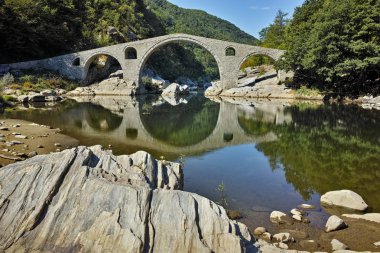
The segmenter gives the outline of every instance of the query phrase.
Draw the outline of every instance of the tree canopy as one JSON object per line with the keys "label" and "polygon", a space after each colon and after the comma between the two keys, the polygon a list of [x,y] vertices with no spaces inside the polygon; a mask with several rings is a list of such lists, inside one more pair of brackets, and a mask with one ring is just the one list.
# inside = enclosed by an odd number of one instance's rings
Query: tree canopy
{"label": "tree canopy", "polygon": [[358,94],[365,92],[380,94],[380,2],[376,0],[306,0],[302,6],[297,8],[289,24],[279,33],[272,32],[273,37],[269,36],[271,29],[276,31],[280,30],[279,22],[281,15],[280,11],[273,24],[263,31],[263,45],[279,48],[287,49],[285,56],[278,66],[295,72],[295,82],[306,84],[322,89],[342,93]]}

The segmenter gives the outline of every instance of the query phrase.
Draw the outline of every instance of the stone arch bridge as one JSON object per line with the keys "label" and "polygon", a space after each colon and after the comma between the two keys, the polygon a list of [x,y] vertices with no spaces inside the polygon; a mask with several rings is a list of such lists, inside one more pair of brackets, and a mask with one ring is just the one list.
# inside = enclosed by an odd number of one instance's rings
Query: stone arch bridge
{"label": "stone arch bridge", "polygon": [[216,60],[219,70],[221,84],[221,88],[225,89],[237,86],[239,69],[242,63],[250,56],[255,54],[266,55],[277,61],[283,55],[284,51],[280,50],[260,47],[207,38],[185,34],[172,34],[138,41],[119,44],[85,51],[68,54],[51,58],[35,61],[24,62],[6,65],[10,68],[22,69],[31,68],[42,68],[55,71],[71,79],[82,80],[86,78],[90,66],[94,59],[100,55],[109,55],[116,59],[121,65],[123,72],[123,79],[133,82],[139,86],[141,74],[143,68],[150,55],[163,46],[175,42],[188,42],[196,44],[202,47],[211,53]]}

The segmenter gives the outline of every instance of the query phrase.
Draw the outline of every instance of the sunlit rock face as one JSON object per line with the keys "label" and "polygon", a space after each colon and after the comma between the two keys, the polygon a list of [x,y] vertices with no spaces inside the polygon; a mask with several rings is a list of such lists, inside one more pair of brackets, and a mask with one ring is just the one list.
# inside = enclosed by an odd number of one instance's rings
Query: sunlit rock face
{"label": "sunlit rock face", "polygon": [[4,167],[0,171],[0,250],[8,252],[22,251],[45,252],[69,251],[74,252],[235,252],[248,252],[252,247],[250,234],[244,225],[229,220],[224,209],[207,199],[196,194],[180,191],[183,186],[183,176],[180,164],[156,160],[149,154],[141,151],[131,155],[115,156],[109,151],[104,150],[99,146],[79,147],[52,154],[37,156],[31,159]]}

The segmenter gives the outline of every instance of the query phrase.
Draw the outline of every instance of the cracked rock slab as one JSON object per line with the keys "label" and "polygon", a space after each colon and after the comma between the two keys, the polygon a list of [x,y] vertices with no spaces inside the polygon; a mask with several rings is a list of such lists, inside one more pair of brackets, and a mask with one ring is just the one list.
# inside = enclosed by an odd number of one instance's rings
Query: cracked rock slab
{"label": "cracked rock slab", "polygon": [[224,209],[211,201],[196,194],[182,191],[183,183],[182,169],[179,164],[155,160],[150,154],[141,151],[131,155],[115,156],[109,151],[103,150],[100,146],[88,147],[79,147],[52,154],[36,156],[30,159],[4,167],[0,171],[0,236],[0,252],[61,252],[65,251],[74,252],[250,252],[253,243],[246,225],[229,220]]}

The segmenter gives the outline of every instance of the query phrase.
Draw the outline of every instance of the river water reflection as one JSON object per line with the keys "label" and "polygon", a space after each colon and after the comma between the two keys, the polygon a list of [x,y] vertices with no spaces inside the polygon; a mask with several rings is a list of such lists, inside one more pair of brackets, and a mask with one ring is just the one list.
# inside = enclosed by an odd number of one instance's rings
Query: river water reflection
{"label": "river water reflection", "polygon": [[[353,105],[321,105],[302,103],[295,106],[283,101],[228,102],[212,101],[201,95],[194,95],[187,100],[167,102],[156,97],[146,97],[141,99],[100,97],[78,101],[66,101],[48,110],[30,110],[6,112],[5,117],[22,119],[61,128],[64,133],[76,138],[84,145],[102,144],[104,146],[111,144],[115,154],[128,154],[140,150],[146,150],[157,158],[164,157],[168,160],[182,160],[185,165],[185,190],[197,193],[218,202],[222,193],[215,189],[223,183],[225,188],[226,201],[230,209],[238,209],[256,225],[262,224],[259,219],[268,219],[268,211],[279,210],[286,212],[302,203],[310,203],[319,207],[319,195],[331,190],[348,189],[356,191],[364,198],[374,212],[380,212],[380,112],[375,110],[365,110]],[[311,217],[313,222],[325,219],[325,213],[321,211],[316,215]]]}

